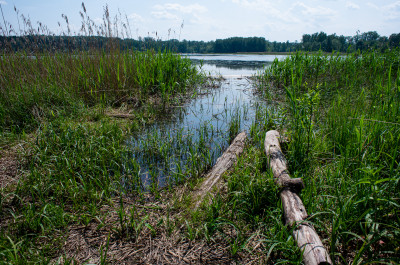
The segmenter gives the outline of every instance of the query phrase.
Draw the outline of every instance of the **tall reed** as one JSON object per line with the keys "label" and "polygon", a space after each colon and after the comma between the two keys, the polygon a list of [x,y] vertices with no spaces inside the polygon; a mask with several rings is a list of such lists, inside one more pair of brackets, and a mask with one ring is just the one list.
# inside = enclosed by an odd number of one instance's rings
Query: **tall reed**
{"label": "tall reed", "polygon": [[120,46],[119,38],[129,37],[129,23],[122,18],[120,14],[113,20],[106,6],[102,25],[97,25],[87,16],[85,7],[82,3],[82,29],[78,32],[71,32],[67,16],[63,15],[68,31],[63,33],[59,36],[53,36],[46,26],[40,23],[37,29],[28,18],[21,15],[24,31],[10,30],[16,36],[2,36],[0,48],[0,70],[1,74],[0,83],[0,125],[1,129],[21,131],[35,129],[42,119],[50,119],[58,115],[68,115],[83,107],[97,105],[117,107],[125,103],[131,103],[136,107],[154,102],[165,107],[178,95],[184,94],[199,83],[201,78],[198,72],[189,60],[167,50],[157,51],[149,47],[147,51],[141,52]]}
{"label": "tall reed", "polygon": [[[18,16],[22,21],[24,31],[11,31],[11,35],[0,36],[0,143],[19,144],[6,139],[5,135],[13,134],[19,136],[29,134],[27,152],[21,155],[27,162],[20,165],[22,173],[12,177],[16,179],[16,184],[0,190],[0,263],[24,264],[31,263],[55,263],[54,258],[60,256],[70,227],[76,225],[88,228],[91,223],[99,221],[99,226],[103,225],[101,209],[105,206],[113,207],[113,200],[117,195],[122,199],[118,210],[119,224],[111,226],[112,235],[136,239],[144,227],[155,231],[145,218],[140,219],[134,212],[127,219],[122,197],[129,195],[140,199],[143,191],[140,176],[140,166],[128,150],[127,140],[132,129],[137,130],[155,113],[154,109],[164,109],[187,97],[187,93],[191,91],[203,81],[203,77],[188,60],[168,50],[157,51],[150,47],[145,51],[123,49],[119,44],[119,39],[128,37],[129,28],[126,22],[121,22],[120,14],[113,20],[106,6],[104,10],[103,24],[96,26],[88,16],[82,3],[82,30],[77,33],[72,32],[67,16],[63,15],[67,30],[58,36],[53,36],[46,26],[40,24],[38,29],[24,16]],[[120,108],[129,112],[133,120],[118,122],[102,114],[106,108],[117,112]],[[203,169],[197,150],[193,150],[192,174],[198,174]],[[107,262],[108,244],[100,247],[101,262]],[[72,264],[74,260],[65,258],[63,262]],[[166,156],[169,147],[159,151]],[[153,191],[158,192],[156,184]]]}
{"label": "tall reed", "polygon": [[400,51],[396,49],[383,52],[354,53],[344,56],[334,54],[330,55],[312,55],[305,53],[296,53],[282,61],[277,61],[259,77],[259,87],[268,98],[280,98],[284,103],[283,107],[286,122],[283,126],[290,141],[286,148],[291,174],[303,178],[306,183],[306,188],[302,195],[308,209],[317,216],[311,219],[328,231],[331,258],[339,263],[379,262],[393,261],[400,255],[397,236],[400,231],[399,212],[400,151],[398,147],[400,143],[400,73],[399,69]]}

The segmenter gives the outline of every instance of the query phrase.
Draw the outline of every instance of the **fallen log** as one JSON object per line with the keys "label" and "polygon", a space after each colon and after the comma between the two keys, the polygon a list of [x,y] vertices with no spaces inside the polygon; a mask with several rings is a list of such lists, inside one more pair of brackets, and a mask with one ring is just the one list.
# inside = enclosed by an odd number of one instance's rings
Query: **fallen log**
{"label": "fallen log", "polygon": [[195,192],[194,196],[195,206],[194,208],[198,208],[203,201],[207,194],[211,192],[213,187],[218,183],[222,175],[230,168],[234,165],[237,159],[244,149],[245,141],[247,137],[246,132],[242,132],[238,134],[226,151],[217,159],[216,163],[206,176],[199,189]]}
{"label": "fallen log", "polygon": [[275,183],[280,189],[280,196],[284,212],[284,216],[285,224],[291,226],[295,226],[293,230],[293,234],[298,246],[303,252],[303,260],[306,265],[319,265],[332,264],[331,260],[312,224],[307,222],[308,215],[301,199],[298,194],[304,187],[304,184],[301,178],[291,179],[288,173],[287,168],[286,161],[280,147],[279,140],[280,136],[278,131],[273,130],[267,132],[264,144],[265,150],[268,160],[268,164],[273,173]]}

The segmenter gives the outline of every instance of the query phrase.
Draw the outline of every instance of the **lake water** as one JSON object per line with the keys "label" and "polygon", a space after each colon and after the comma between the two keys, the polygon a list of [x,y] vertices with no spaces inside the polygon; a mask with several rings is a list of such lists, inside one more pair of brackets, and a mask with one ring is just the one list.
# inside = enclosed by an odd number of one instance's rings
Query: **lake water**
{"label": "lake water", "polygon": [[[254,92],[250,77],[271,64],[275,58],[284,59],[286,55],[206,55],[190,54],[185,56],[191,59],[198,68],[208,75],[215,77],[221,77],[218,88],[200,90],[191,101],[183,106],[177,107],[175,111],[170,114],[170,119],[159,121],[148,127],[130,141],[133,157],[140,167],[140,177],[144,188],[157,184],[160,188],[171,182],[177,182],[193,174],[196,169],[200,170],[201,166],[197,164],[199,160],[211,166],[227,147],[233,132],[244,130],[248,131],[254,119],[257,107],[265,103],[258,98]],[[195,159],[194,156],[203,156],[199,158]],[[170,179],[172,175],[174,179]]]}
{"label": "lake water", "polygon": [[211,54],[207,55],[197,54],[188,54],[184,56],[186,56],[192,60],[195,64],[199,65],[203,62],[202,69],[203,71],[212,75],[220,74],[226,77],[237,77],[250,76],[255,74],[260,71],[264,68],[270,66],[275,59],[281,60],[287,57],[287,55],[266,55],[244,54]]}

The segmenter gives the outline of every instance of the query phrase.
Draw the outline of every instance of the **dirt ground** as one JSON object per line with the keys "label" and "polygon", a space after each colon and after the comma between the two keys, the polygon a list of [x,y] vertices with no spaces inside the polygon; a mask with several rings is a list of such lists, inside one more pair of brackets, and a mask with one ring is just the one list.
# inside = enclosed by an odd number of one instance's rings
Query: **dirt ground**
{"label": "dirt ground", "polygon": [[169,205],[150,200],[144,204],[138,204],[134,199],[124,198],[123,201],[126,217],[129,218],[130,209],[136,208],[138,220],[145,218],[147,224],[153,227],[154,232],[145,225],[139,234],[135,237],[125,235],[121,236],[114,228],[120,228],[118,210],[120,203],[117,199],[114,206],[104,206],[102,212],[107,213],[103,220],[93,220],[86,226],[71,226],[65,234],[65,242],[58,258],[54,259],[54,263],[63,262],[64,258],[74,259],[79,263],[100,264],[102,257],[107,256],[107,261],[111,264],[239,264],[260,264],[263,255],[260,255],[264,248],[257,236],[248,241],[246,246],[252,253],[245,251],[233,257],[231,253],[229,238],[236,232],[227,226],[222,233],[218,233],[207,241],[203,236],[191,241],[187,236],[188,231],[181,212],[170,212],[169,221],[174,227],[172,231],[168,231],[166,218]]}

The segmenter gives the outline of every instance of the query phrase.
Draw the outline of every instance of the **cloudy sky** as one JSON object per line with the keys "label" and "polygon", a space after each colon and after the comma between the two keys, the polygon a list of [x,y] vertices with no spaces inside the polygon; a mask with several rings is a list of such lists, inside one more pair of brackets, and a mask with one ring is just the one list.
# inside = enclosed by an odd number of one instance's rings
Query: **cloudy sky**
{"label": "cloudy sky", "polygon": [[[133,38],[150,36],[154,37],[157,31],[157,38],[166,39],[171,38],[193,40],[212,40],[236,36],[248,37],[253,36],[263,37],[271,41],[300,41],[303,34],[323,31],[329,34],[334,33],[347,36],[354,35],[358,32],[376,31],[381,35],[388,36],[392,33],[400,33],[400,0],[301,0],[297,1],[277,0],[184,0],[120,0],[116,1],[96,0],[85,0],[85,4],[88,14],[93,20],[101,22],[104,11],[104,6],[108,5],[111,15],[115,16],[119,11],[128,18]],[[56,33],[59,29],[58,22],[63,23],[62,14],[67,15],[73,30],[79,31],[81,23],[79,13],[82,9],[81,5],[82,0],[0,0],[5,20],[18,28],[17,15],[14,10],[14,6],[34,23],[39,21],[45,24]],[[4,26],[4,20],[0,16],[0,25]]]}

